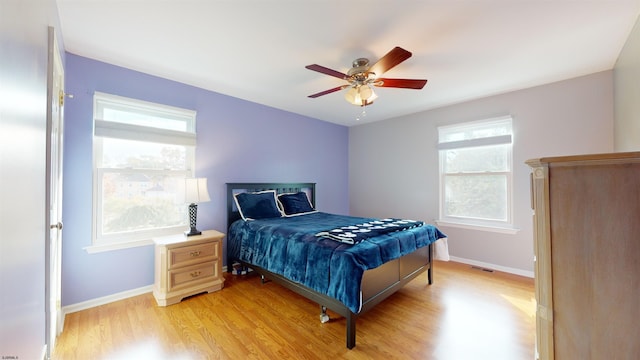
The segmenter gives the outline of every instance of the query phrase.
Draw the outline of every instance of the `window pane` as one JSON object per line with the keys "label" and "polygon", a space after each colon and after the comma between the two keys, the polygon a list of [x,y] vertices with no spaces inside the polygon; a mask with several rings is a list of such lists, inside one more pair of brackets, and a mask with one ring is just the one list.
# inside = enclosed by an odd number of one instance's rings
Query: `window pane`
{"label": "window pane", "polygon": [[448,150],[444,150],[444,167],[443,171],[446,173],[471,172],[501,172],[510,171],[509,167],[508,150],[511,144],[499,145],[471,148],[467,148]]}
{"label": "window pane", "polygon": [[94,118],[106,121],[168,130],[188,132],[195,132],[195,123],[196,111],[161,104],[96,92],[94,96]]}
{"label": "window pane", "polygon": [[507,175],[458,175],[456,176],[445,176],[445,216],[460,217],[502,221],[507,221]]}
{"label": "window pane", "polygon": [[139,172],[104,172],[102,179],[102,191],[103,207],[101,212],[103,228],[101,229],[103,235],[132,231],[147,230],[188,224],[186,208],[182,200],[178,198],[184,183],[184,175],[169,175],[165,173],[159,173],[155,175],[150,175]]}
{"label": "window pane", "polygon": [[118,168],[151,169],[187,170],[187,147],[177,145],[153,143],[149,142],[108,138],[102,138],[103,144],[101,162],[98,166],[104,168]]}

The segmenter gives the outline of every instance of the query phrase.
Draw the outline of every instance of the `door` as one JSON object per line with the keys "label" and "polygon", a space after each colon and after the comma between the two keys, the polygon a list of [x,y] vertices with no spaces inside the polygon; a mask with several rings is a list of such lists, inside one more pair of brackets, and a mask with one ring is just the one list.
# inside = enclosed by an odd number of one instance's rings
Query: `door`
{"label": "door", "polygon": [[54,29],[50,27],[49,32],[48,88],[48,111],[47,128],[48,132],[47,157],[47,191],[49,235],[45,250],[47,264],[45,293],[47,306],[46,313],[47,326],[46,330],[47,354],[49,359],[54,348],[57,335],[62,331],[61,294],[61,253],[62,225],[62,178],[63,132],[64,82],[64,71]]}

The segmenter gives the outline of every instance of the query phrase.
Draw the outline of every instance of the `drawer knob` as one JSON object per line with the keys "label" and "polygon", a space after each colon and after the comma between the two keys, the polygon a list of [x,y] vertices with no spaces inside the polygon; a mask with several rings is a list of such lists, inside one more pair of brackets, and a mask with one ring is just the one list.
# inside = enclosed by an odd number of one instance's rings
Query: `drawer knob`
{"label": "drawer knob", "polygon": [[189,254],[193,257],[196,257],[200,255],[201,251],[199,250],[195,251],[193,251]]}
{"label": "drawer knob", "polygon": [[196,278],[196,277],[200,276],[201,272],[199,271],[193,271],[195,272],[191,272],[190,274],[192,278]]}

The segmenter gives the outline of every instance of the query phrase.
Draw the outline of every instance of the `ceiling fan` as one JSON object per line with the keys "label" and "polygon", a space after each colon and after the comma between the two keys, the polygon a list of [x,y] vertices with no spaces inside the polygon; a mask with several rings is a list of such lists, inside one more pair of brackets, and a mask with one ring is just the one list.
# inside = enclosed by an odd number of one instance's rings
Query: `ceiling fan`
{"label": "ceiling fan", "polygon": [[377,97],[371,86],[416,89],[422,89],[426,84],[428,80],[380,78],[382,74],[411,57],[412,53],[399,47],[395,47],[374,64],[369,67],[369,60],[365,58],[359,58],[353,61],[352,66],[346,74],[320,65],[314,64],[306,66],[305,68],[342,79],[349,83],[340,86],[307,96],[310,98],[315,98],[348,88],[350,89],[345,93],[345,99],[352,104],[360,106],[366,106],[372,104]]}

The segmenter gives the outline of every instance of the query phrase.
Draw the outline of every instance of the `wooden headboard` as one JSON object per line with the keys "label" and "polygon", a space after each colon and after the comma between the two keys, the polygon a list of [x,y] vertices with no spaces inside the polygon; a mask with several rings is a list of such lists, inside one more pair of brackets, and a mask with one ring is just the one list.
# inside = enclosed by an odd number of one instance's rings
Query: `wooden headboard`
{"label": "wooden headboard", "polygon": [[233,222],[241,218],[241,216],[236,206],[234,199],[234,194],[245,192],[254,192],[268,190],[276,190],[277,194],[286,193],[293,193],[301,191],[306,192],[309,199],[313,207],[315,208],[315,183],[227,183],[227,230]]}

